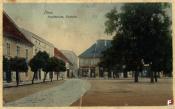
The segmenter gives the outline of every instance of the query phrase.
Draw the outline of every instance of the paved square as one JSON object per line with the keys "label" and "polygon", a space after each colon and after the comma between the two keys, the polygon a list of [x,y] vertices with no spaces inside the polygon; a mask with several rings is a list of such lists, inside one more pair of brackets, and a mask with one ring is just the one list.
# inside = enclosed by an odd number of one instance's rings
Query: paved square
{"label": "paved square", "polygon": [[[132,79],[111,80],[89,80],[89,81],[91,84],[91,88],[82,98],[82,106],[129,106],[159,106],[166,105],[168,99],[172,99],[173,97],[173,90],[172,79],[160,79],[159,78],[158,83],[150,83],[150,79],[147,79],[139,78],[139,83],[134,83],[134,80]],[[80,101],[79,100],[72,104],[72,106],[78,106],[80,105]]]}

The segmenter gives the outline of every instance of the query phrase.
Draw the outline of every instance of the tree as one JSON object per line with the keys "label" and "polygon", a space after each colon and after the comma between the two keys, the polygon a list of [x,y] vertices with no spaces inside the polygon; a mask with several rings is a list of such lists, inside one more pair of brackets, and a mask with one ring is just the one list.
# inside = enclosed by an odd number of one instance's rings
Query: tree
{"label": "tree", "polygon": [[44,73],[45,72],[43,80],[43,82],[45,82],[47,75],[51,68],[50,67],[50,58],[49,58],[46,63],[43,69]]}
{"label": "tree", "polygon": [[66,70],[65,65],[65,63],[61,60],[60,60],[55,57],[51,57],[47,60],[47,64],[44,65],[46,66],[42,69],[45,71],[45,75],[43,81],[44,83],[46,78],[46,77],[49,71],[50,75],[50,78],[52,83],[53,76],[53,72],[57,72],[57,81],[58,79],[58,73],[61,71],[65,71]]}
{"label": "tree", "polygon": [[[107,19],[108,19],[105,23],[105,28],[106,26],[105,32],[108,34],[114,35],[111,48],[113,52],[112,54],[107,52],[107,53],[103,56],[110,57],[104,60],[109,60],[113,63],[117,64],[121,66],[126,64],[126,68],[128,71],[130,70],[135,72],[135,82],[138,82],[138,74],[141,70],[143,65],[142,60],[144,60],[144,64],[145,63],[149,64],[151,68],[151,72],[157,72],[161,71],[168,72],[172,72],[172,44],[171,27],[170,29],[171,24],[170,20],[167,14],[166,15],[166,10],[169,5],[168,3],[148,3],[150,4],[144,3],[139,4],[137,3],[134,3],[130,4],[125,4],[121,7],[121,11],[119,14],[115,8],[110,11],[110,12],[106,14]],[[152,79],[154,74],[155,76],[155,81],[157,78],[156,73],[151,73],[152,77],[151,76]],[[106,61],[104,61],[108,64],[110,62]],[[112,58],[114,59],[109,59]]]}
{"label": "tree", "polygon": [[48,53],[44,51],[44,52],[39,51],[34,57],[30,60],[29,65],[31,69],[34,73],[33,75],[32,84],[34,83],[34,80],[37,74],[37,72],[45,67],[45,64],[47,64],[47,60],[49,59],[49,54]]}
{"label": "tree", "polygon": [[[112,58],[110,58],[110,56],[114,57],[113,54],[114,51],[112,51],[113,49],[111,49],[109,48],[109,49],[107,49],[106,51],[103,52],[103,57],[102,59],[101,62],[98,63],[98,64],[100,67],[103,67],[103,72],[104,70],[108,70],[109,72],[110,68],[114,67],[115,64],[114,63],[113,61]],[[101,74],[101,76],[104,76],[104,74]],[[115,59],[115,58],[114,58]],[[104,73],[104,72],[103,73]]]}
{"label": "tree", "polygon": [[11,82],[11,75],[10,66],[10,62],[8,58],[7,60],[7,58],[3,56],[3,74],[5,71],[5,77],[7,78],[5,78],[7,82]]}
{"label": "tree", "polygon": [[52,83],[53,75],[53,70],[54,72],[56,65],[57,67],[57,61],[55,57],[50,57],[47,61],[47,63],[45,65],[43,70],[46,72],[44,78],[43,82],[45,82],[46,77],[49,71],[50,75],[50,78]]}
{"label": "tree", "polygon": [[10,61],[10,67],[11,71],[15,71],[16,73],[16,81],[18,87],[19,84],[19,72],[27,72],[28,70],[28,65],[25,58],[24,58],[14,57],[16,58],[11,58]]}
{"label": "tree", "polygon": [[67,70],[66,69],[65,62],[61,60],[57,59],[57,65],[55,69],[55,71],[57,74],[57,79],[58,81],[58,76],[59,72],[63,72]]}

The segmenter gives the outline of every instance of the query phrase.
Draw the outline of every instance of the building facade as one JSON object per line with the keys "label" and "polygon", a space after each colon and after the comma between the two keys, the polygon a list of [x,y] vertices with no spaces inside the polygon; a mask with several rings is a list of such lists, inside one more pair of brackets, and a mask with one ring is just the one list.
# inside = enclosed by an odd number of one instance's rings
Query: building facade
{"label": "building facade", "polygon": [[79,56],[79,76],[83,77],[87,76],[88,77],[97,77],[95,76],[99,77],[100,76],[102,72],[102,68],[98,67],[100,66],[98,65],[101,60],[102,54],[103,50],[104,51],[111,46],[111,40],[97,40],[96,43],[95,43],[85,51],[81,54]]}
{"label": "building facade", "polygon": [[78,77],[78,57],[73,51],[67,50],[61,50],[61,51],[73,65],[72,65],[71,69],[74,77]]}
{"label": "building facade", "polygon": [[54,56],[59,59],[65,62],[66,67],[66,71],[61,73],[63,74],[61,75],[64,75],[64,78],[68,78],[72,77],[73,74],[72,69],[73,65],[70,61],[61,51],[56,48],[54,48]]}
{"label": "building facade", "polygon": [[[34,56],[40,51],[46,51],[49,55],[51,57],[55,56],[54,55],[54,45],[51,43],[42,38],[35,34],[25,29],[21,28],[20,27],[20,31],[25,35],[27,39],[31,41],[34,45],[32,48],[32,56]],[[41,69],[37,74],[35,78],[36,80],[40,80],[44,78],[44,73]],[[49,79],[49,75],[48,77],[45,79]]]}
{"label": "building facade", "polygon": [[[33,55],[32,56],[33,50],[32,52],[33,43],[29,41],[19,29],[19,28],[11,18],[4,12],[3,13],[3,56],[4,56],[9,59],[12,58],[17,57],[21,57],[26,59],[26,61],[29,61],[31,59]],[[32,74],[30,72],[26,72],[24,73],[20,73],[20,79],[21,81],[26,80],[30,80],[32,78]],[[13,80],[11,81],[15,81],[16,76],[15,73],[16,72],[12,72],[10,76],[10,78]],[[3,73],[4,80],[6,80],[7,75]]]}
{"label": "building facade", "polygon": [[25,29],[21,28],[20,27],[20,31],[25,35],[28,40],[29,40],[34,44],[33,49],[33,56],[37,54],[37,52],[42,51],[46,51],[49,55],[50,57],[54,56],[54,45],[51,43],[42,38],[35,34]]}

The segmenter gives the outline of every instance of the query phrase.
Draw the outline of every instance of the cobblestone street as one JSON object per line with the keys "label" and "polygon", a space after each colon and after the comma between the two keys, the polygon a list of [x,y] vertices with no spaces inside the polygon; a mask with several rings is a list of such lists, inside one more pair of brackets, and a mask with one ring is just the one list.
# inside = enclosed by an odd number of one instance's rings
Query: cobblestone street
{"label": "cobblestone street", "polygon": [[73,79],[69,79],[71,80],[66,80],[63,84],[56,86],[47,90],[41,91],[31,95],[15,101],[5,104],[5,106],[28,106],[26,107],[35,106],[68,106],[70,105],[77,100],[89,89],[90,89],[91,85],[85,80]]}

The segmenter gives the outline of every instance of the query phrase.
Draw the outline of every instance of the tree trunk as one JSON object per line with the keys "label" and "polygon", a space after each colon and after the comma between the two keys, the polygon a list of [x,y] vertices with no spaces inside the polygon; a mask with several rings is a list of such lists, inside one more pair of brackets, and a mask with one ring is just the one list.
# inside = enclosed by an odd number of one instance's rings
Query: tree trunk
{"label": "tree trunk", "polygon": [[48,71],[47,73],[46,71],[44,77],[43,82],[45,82]]}
{"label": "tree trunk", "polygon": [[58,71],[57,73],[57,81],[58,79]]}
{"label": "tree trunk", "polygon": [[151,83],[154,83],[154,72],[151,71],[150,73]]}
{"label": "tree trunk", "polygon": [[134,71],[132,71],[132,79],[134,76]]}
{"label": "tree trunk", "polygon": [[71,78],[75,77],[74,76],[72,71],[71,74]]}
{"label": "tree trunk", "polygon": [[138,71],[135,71],[134,79],[137,84],[138,81]]}
{"label": "tree trunk", "polygon": [[69,69],[67,69],[67,78],[69,78]]}
{"label": "tree trunk", "polygon": [[119,72],[116,72],[115,74],[116,78],[121,78],[119,76]]}
{"label": "tree trunk", "polygon": [[34,79],[38,80],[38,70],[37,72],[36,70]]}
{"label": "tree trunk", "polygon": [[50,72],[50,77],[52,83],[53,76],[53,72]]}
{"label": "tree trunk", "polygon": [[34,72],[32,80],[32,84],[34,84],[34,80],[36,76],[36,73],[38,72]]}
{"label": "tree trunk", "polygon": [[102,76],[104,79],[104,71],[102,71]]}
{"label": "tree trunk", "polygon": [[16,82],[17,88],[19,85],[19,73],[20,72],[16,71]]}
{"label": "tree trunk", "polygon": [[8,70],[5,72],[6,76],[6,80],[8,83],[12,81],[11,73],[12,72]]}
{"label": "tree trunk", "polygon": [[157,76],[157,72],[154,73],[155,82],[158,82]]}
{"label": "tree trunk", "polygon": [[92,78],[92,72],[90,72],[90,78]]}
{"label": "tree trunk", "polygon": [[38,73],[39,73],[39,80],[41,80],[41,68]]}
{"label": "tree trunk", "polygon": [[123,74],[124,74],[124,78],[128,78],[128,74],[127,71],[124,71]]}
{"label": "tree trunk", "polygon": [[160,73],[162,72],[158,72],[158,76],[157,74],[158,78],[161,78],[160,74],[161,75]]}
{"label": "tree trunk", "polygon": [[47,81],[46,80],[46,79],[48,72],[46,72],[45,71],[44,76],[43,82]]}
{"label": "tree trunk", "polygon": [[108,78],[111,78],[111,73],[112,72],[108,71]]}

